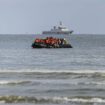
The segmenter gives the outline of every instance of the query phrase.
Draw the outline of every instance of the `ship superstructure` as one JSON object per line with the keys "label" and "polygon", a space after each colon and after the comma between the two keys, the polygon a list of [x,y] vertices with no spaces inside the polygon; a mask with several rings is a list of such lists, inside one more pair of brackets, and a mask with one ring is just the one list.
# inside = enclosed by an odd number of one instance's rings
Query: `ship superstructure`
{"label": "ship superstructure", "polygon": [[61,23],[57,26],[55,26],[49,31],[43,31],[42,34],[72,34],[73,32],[73,30],[70,30],[66,27],[62,25],[62,22],[59,22]]}

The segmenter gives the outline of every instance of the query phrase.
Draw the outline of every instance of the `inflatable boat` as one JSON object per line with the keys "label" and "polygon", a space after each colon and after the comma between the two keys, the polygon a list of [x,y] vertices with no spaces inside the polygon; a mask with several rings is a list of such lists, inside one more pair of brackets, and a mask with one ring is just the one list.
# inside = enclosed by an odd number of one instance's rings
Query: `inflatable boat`
{"label": "inflatable boat", "polygon": [[39,38],[34,40],[34,42],[32,44],[32,48],[72,48],[71,44],[68,43],[66,39],[62,39],[50,37],[48,37],[44,39],[39,39]]}

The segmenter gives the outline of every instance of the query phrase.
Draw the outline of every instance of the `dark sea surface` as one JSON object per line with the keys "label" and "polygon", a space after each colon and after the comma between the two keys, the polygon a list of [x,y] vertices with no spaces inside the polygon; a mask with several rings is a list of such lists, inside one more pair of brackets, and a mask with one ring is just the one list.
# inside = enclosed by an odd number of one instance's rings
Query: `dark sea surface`
{"label": "dark sea surface", "polygon": [[45,48],[43,49],[35,49],[31,48],[31,44],[32,44],[35,38],[42,37],[47,37],[44,35],[0,35],[0,105],[56,105],[105,105],[105,35],[64,35],[52,35],[55,37],[64,37],[68,39],[73,47],[74,48],[66,48],[56,49],[58,48],[52,49]]}

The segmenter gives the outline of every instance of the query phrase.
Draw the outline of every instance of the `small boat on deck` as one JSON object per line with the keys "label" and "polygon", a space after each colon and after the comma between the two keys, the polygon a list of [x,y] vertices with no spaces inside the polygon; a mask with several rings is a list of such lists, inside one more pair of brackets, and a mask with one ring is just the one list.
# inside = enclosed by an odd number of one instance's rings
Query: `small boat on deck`
{"label": "small boat on deck", "polygon": [[48,37],[44,39],[42,39],[36,38],[32,44],[32,48],[72,48],[71,44],[69,44],[67,40],[64,38],[58,38]]}

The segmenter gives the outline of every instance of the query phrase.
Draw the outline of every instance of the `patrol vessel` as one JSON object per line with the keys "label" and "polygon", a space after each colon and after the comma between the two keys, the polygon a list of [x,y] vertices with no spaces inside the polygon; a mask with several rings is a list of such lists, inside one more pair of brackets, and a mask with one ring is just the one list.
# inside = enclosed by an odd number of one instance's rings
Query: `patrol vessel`
{"label": "patrol vessel", "polygon": [[62,22],[59,22],[61,23],[57,26],[55,26],[49,31],[43,31],[42,34],[64,34],[68,35],[73,33],[73,30],[70,30],[66,27],[62,25]]}

